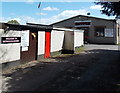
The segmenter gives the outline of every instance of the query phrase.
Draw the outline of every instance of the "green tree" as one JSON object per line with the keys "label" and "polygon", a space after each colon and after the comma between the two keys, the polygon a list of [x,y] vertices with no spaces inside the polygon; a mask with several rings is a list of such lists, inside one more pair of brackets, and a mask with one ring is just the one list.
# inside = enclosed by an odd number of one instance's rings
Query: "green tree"
{"label": "green tree", "polygon": [[119,17],[120,15],[120,1],[118,2],[106,2],[98,1],[100,2],[95,2],[95,4],[100,5],[102,6],[101,10],[100,10],[102,14],[104,14],[108,16],[114,16]]}
{"label": "green tree", "polygon": [[16,20],[11,20],[6,23],[13,24],[21,24]]}

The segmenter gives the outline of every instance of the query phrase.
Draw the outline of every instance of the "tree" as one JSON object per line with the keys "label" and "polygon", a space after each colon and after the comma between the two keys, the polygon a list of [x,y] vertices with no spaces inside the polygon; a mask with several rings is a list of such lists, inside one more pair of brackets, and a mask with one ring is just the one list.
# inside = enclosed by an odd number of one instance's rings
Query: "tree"
{"label": "tree", "polygon": [[100,11],[103,13],[101,14],[106,14],[108,16],[114,16],[119,17],[120,15],[120,1],[118,2],[105,2],[99,1],[101,2],[95,2],[95,4],[103,6],[102,7]]}
{"label": "tree", "polygon": [[11,20],[6,23],[15,24],[21,24],[16,20]]}

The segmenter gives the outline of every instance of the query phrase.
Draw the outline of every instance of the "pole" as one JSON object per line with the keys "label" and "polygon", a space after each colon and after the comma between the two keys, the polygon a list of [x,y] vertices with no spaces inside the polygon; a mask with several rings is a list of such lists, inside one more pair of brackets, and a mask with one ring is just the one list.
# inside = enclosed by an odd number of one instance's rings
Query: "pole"
{"label": "pole", "polygon": [[40,13],[40,23],[41,21],[41,2],[39,2],[38,7],[39,10],[40,8],[39,12],[40,11],[39,15]]}

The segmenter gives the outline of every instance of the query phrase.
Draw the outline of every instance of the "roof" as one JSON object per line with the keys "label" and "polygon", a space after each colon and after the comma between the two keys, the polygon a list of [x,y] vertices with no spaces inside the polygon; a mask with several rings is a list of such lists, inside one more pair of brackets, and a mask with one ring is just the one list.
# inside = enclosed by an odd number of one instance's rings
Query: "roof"
{"label": "roof", "polygon": [[[27,23],[27,25],[29,25],[29,26],[47,27],[49,29],[51,28],[52,30],[57,30],[57,31],[78,31],[78,30],[80,31],[79,29],[76,29],[77,28],[61,27],[61,26],[43,25],[43,24],[34,24],[34,23]],[[52,27],[52,28],[51,27]]]}
{"label": "roof", "polygon": [[26,30],[32,30],[33,29],[34,31],[38,30],[36,31],[44,30],[42,31],[48,30],[52,30],[54,28],[52,26],[44,25],[37,25],[33,24],[35,25],[30,24],[26,25],[12,24],[4,23],[0,23],[0,28],[2,28],[6,29],[8,27],[9,30],[19,30],[17,31]]}
{"label": "roof", "polygon": [[64,31],[68,30],[69,31],[76,31],[79,29],[65,27],[63,27],[48,25],[37,24],[31,23],[27,23],[27,25],[13,24],[4,23],[0,23],[0,28],[8,30],[14,30],[18,31],[25,30],[40,31],[49,31],[54,30],[61,31],[65,30]]}
{"label": "roof", "polygon": [[73,19],[77,17],[84,17],[97,19],[110,21],[115,21],[116,23],[116,20],[114,19],[108,19],[96,17],[90,16],[80,15],[78,15],[67,19],[65,19],[61,21],[53,23],[50,25],[54,25],[68,20]]}

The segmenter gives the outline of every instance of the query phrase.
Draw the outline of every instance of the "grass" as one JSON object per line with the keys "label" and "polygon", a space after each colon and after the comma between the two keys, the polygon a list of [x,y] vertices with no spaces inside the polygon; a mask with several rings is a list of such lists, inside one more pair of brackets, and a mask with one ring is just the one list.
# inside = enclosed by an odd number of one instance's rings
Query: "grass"
{"label": "grass", "polygon": [[82,52],[85,50],[84,46],[79,46],[81,47],[76,47],[75,49],[75,53],[73,54],[63,54],[52,56],[52,58],[57,57],[67,57],[80,54]]}
{"label": "grass", "polygon": [[47,62],[45,63],[53,62],[57,62],[58,60],[54,58],[57,57],[68,57],[72,56],[77,55],[84,51],[85,47],[84,49],[84,46],[82,46],[80,47],[75,48],[75,53],[73,54],[60,54],[60,52],[55,52],[53,56],[49,58],[43,58],[40,60],[34,61],[33,63],[33,61],[23,64],[20,65],[16,67],[12,68],[11,67],[11,71],[9,68],[9,70],[4,72],[4,74],[9,73],[11,73],[17,70],[18,69],[23,69],[37,64],[40,62]]}
{"label": "grass", "polygon": [[120,45],[120,43],[117,44]]}
{"label": "grass", "polygon": [[82,47],[79,47],[75,49],[75,54],[79,54],[79,53],[84,51],[85,50],[84,46],[80,46]]}
{"label": "grass", "polygon": [[49,58],[45,58],[38,61],[42,62],[54,62],[58,61],[53,58],[60,57],[67,57],[80,54],[82,52],[83,52],[85,48],[83,47],[85,46],[79,46],[81,47],[76,47],[75,49],[75,53],[73,54],[60,54],[59,52],[55,52],[54,55],[53,55]]}

